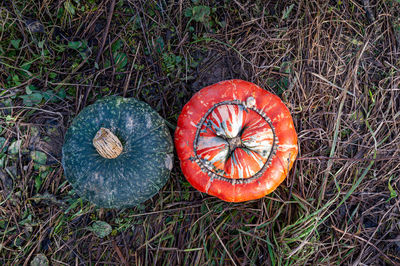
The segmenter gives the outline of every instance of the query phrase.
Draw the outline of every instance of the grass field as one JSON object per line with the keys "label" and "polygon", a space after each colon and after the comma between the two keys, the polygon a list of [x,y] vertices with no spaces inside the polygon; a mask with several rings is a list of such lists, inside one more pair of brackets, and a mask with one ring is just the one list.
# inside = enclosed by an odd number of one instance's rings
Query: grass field
{"label": "grass field", "polygon": [[[0,265],[47,263],[55,265],[313,265],[400,265],[400,0],[394,0],[202,1],[66,0],[2,0],[0,7]],[[65,179],[60,161],[63,136],[73,118],[86,106],[107,95],[118,95],[137,98],[150,104],[171,126],[171,135],[183,105],[202,87],[231,78],[248,80],[280,96],[292,113],[299,140],[299,155],[287,179],[276,191],[262,199],[243,203],[227,203],[197,191],[184,179],[176,158],[171,178],[159,194],[139,207],[121,210],[99,209],[78,197]]]}

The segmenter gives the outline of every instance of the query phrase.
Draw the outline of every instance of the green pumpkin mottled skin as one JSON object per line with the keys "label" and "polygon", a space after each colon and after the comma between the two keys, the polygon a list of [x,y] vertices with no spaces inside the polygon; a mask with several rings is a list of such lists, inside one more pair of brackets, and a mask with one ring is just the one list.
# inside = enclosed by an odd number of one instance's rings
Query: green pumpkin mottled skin
{"label": "green pumpkin mottled skin", "polygon": [[[63,155],[62,162],[67,180],[71,183],[76,192],[82,197],[92,202],[100,207],[113,208],[131,207],[143,202],[155,195],[165,184],[169,177],[173,159],[173,144],[169,131],[162,118],[146,103],[130,98],[117,97],[113,96],[102,99],[82,110],[72,123],[66,134],[62,151]],[[123,146],[123,151],[116,159],[107,159],[98,154],[92,143],[95,134],[102,127],[110,129],[120,140]]]}

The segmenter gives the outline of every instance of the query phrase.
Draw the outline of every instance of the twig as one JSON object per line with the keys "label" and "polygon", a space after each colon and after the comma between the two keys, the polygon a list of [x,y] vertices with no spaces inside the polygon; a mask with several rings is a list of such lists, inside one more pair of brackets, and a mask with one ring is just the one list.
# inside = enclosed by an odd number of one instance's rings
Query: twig
{"label": "twig", "polygon": [[96,64],[98,64],[100,57],[103,51],[104,47],[106,41],[110,26],[113,13],[114,13],[115,4],[116,0],[112,0],[110,7],[109,13],[107,19],[107,24],[105,29],[103,33],[102,42],[96,58]]}
{"label": "twig", "polygon": [[112,241],[112,243],[113,247],[121,260],[122,264],[124,265],[128,265],[128,264],[120,249],[117,245],[115,241]]}
{"label": "twig", "polygon": [[319,78],[327,83],[331,86],[340,90],[345,91],[345,93],[346,93],[354,97],[355,97],[355,95],[347,90],[348,89],[341,88],[343,87],[338,86],[330,81],[324,77],[316,73],[311,72],[311,74]]}
{"label": "twig", "polygon": [[135,56],[132,63],[130,71],[125,81],[124,87],[123,90],[123,97],[127,96],[126,95],[129,84],[133,70],[138,54],[138,52],[140,48],[141,43],[139,41],[138,47],[137,45]]}
{"label": "twig", "polygon": [[221,244],[227,254],[232,262],[235,266],[237,265],[233,259],[233,258],[228,250],[219,236],[216,230],[215,229],[214,227],[213,230],[217,238]]}

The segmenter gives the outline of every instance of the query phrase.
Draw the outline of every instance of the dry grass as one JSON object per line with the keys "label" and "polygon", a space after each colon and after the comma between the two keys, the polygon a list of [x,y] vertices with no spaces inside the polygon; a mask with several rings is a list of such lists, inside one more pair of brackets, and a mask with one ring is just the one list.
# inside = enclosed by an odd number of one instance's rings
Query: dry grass
{"label": "dry grass", "polygon": [[[90,264],[237,265],[347,265],[400,265],[400,186],[400,6],[398,0],[374,1],[209,1],[178,1],[171,4],[164,1],[123,1],[105,0],[96,5],[86,1],[41,1],[19,0],[0,3],[0,135],[6,142],[0,144],[1,187],[0,210],[0,261],[7,266],[28,263],[39,254],[44,254],[52,265]],[[106,95],[114,94],[137,98],[151,104],[173,127],[183,106],[198,89],[218,81],[232,78],[239,78],[251,81],[281,96],[292,112],[299,137],[300,154],[285,183],[275,192],[260,200],[238,204],[226,203],[195,191],[183,177],[176,161],[171,179],[158,196],[138,207],[124,210],[100,210],[76,197],[63,175],[60,159],[62,137],[72,118],[85,106]],[[27,95],[26,85],[33,85],[39,94],[52,93],[58,96],[31,104],[19,96]],[[101,239],[88,229],[97,220],[106,221],[114,228],[110,235]],[[209,16],[197,18],[185,15],[187,9],[200,5],[211,7]],[[45,163],[34,160],[31,151],[43,151],[47,156]],[[21,148],[14,152],[8,147],[20,140]],[[32,20],[39,27],[32,30]],[[75,6],[72,11],[67,2]]]}

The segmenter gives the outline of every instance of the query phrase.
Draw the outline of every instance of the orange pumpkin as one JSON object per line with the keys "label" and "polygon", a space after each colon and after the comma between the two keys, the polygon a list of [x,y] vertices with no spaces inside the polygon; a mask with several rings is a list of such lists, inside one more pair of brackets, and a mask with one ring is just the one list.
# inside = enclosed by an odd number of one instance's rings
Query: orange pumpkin
{"label": "orange pumpkin", "polygon": [[256,199],[260,198],[272,192],[284,180],[293,164],[298,152],[297,141],[297,136],[290,113],[279,97],[267,91],[252,83],[241,80],[227,80],[204,88],[195,94],[184,107],[178,119],[178,124],[175,134],[175,144],[183,173],[192,186],[201,191],[230,202],[238,202]]}

